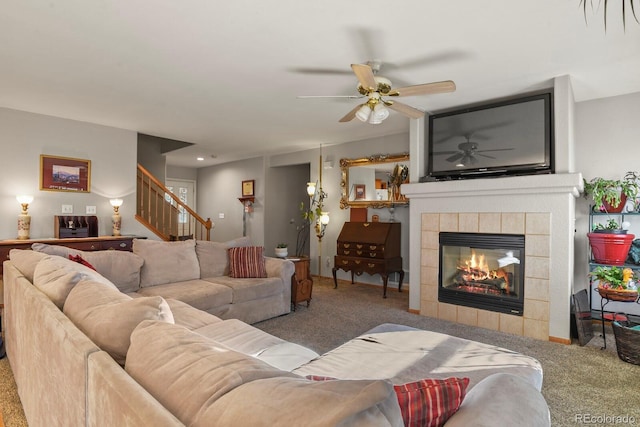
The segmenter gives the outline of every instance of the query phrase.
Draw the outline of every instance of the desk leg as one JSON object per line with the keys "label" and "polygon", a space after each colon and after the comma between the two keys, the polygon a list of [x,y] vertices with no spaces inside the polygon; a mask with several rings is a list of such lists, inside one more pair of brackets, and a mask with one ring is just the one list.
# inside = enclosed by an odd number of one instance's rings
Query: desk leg
{"label": "desk leg", "polygon": [[337,274],[337,268],[334,267],[332,270],[333,277],[334,281],[334,289],[337,289],[338,285],[337,281],[337,277],[336,272]]}
{"label": "desk leg", "polygon": [[386,292],[387,293],[388,275],[386,274],[381,274],[381,275],[383,279],[383,298],[387,298]]}

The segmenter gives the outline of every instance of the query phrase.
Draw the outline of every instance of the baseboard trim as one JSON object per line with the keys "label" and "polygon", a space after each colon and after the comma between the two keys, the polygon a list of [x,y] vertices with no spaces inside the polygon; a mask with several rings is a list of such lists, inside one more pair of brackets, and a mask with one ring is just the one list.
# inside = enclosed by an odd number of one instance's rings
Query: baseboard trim
{"label": "baseboard trim", "polygon": [[407,311],[410,313],[418,315],[420,315],[420,310],[418,309],[408,309]]}
{"label": "baseboard trim", "polygon": [[562,338],[549,336],[549,341],[551,342],[563,344],[568,345],[572,344],[571,343],[571,339]]}

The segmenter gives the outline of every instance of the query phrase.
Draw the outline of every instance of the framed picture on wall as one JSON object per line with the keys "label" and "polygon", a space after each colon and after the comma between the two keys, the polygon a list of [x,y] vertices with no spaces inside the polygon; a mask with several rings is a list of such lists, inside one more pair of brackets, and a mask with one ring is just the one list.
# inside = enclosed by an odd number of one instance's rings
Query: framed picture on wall
{"label": "framed picture on wall", "polygon": [[90,160],[44,155],[40,155],[40,190],[49,191],[90,192],[91,164]]}
{"label": "framed picture on wall", "polygon": [[246,181],[242,181],[242,196],[245,197],[253,197],[254,195],[254,188],[255,180],[244,180]]}
{"label": "framed picture on wall", "polygon": [[363,184],[355,184],[355,200],[364,200],[366,197],[366,186]]}

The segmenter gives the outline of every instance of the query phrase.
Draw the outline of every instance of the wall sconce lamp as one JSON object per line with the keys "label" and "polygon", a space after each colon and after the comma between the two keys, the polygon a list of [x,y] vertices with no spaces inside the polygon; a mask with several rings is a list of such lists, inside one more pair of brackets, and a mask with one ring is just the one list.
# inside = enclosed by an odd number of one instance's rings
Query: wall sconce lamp
{"label": "wall sconce lamp", "polygon": [[30,237],[30,224],[31,218],[28,212],[28,208],[29,204],[33,201],[33,196],[27,195],[17,195],[16,200],[21,204],[22,210],[18,218],[18,240],[28,240]]}
{"label": "wall sconce lamp", "polygon": [[326,226],[328,225],[330,221],[329,212],[325,212],[323,211],[316,222],[315,227],[316,235],[319,240],[321,240],[325,233]]}
{"label": "wall sconce lamp", "polygon": [[110,203],[113,208],[114,212],[112,216],[112,236],[121,236],[121,217],[119,211],[120,206],[123,204],[123,200],[118,198],[114,199],[110,199]]}

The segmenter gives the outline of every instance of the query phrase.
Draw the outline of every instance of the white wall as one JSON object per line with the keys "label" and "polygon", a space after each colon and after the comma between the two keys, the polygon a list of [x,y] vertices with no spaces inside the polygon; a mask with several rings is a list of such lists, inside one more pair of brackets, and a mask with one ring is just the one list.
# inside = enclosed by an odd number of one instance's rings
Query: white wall
{"label": "white wall", "polygon": [[[637,116],[640,111],[640,93],[625,95],[577,103],[575,125],[576,145],[575,158],[576,170],[582,173],[586,181],[597,176],[607,178],[620,178],[629,170],[640,171],[640,121]],[[588,288],[588,255],[589,247],[587,238],[589,201],[582,198],[577,201],[576,218],[575,277],[574,281],[576,290]],[[607,310],[618,310],[640,314],[640,308],[635,304],[611,303],[607,306]],[[632,223],[631,231],[640,239],[640,218],[628,217]],[[597,295],[592,306],[599,307]]]}
{"label": "white wall", "polygon": [[[15,198],[17,194],[31,194],[35,199],[29,206],[32,238],[49,238],[54,236],[53,215],[61,215],[61,204],[73,205],[73,215],[86,215],[86,206],[96,206],[99,223],[99,235],[111,235],[111,217],[113,210],[109,203],[110,198],[119,197],[125,200],[120,210],[122,217],[122,234],[132,234],[152,237],[134,218],[135,211],[137,132],[8,109],[0,107],[0,145],[3,149],[0,158],[0,169],[4,173],[0,190],[0,239],[13,239],[17,237],[17,217],[21,209]],[[91,193],[40,191],[39,187],[40,154],[61,156],[91,160]]]}

